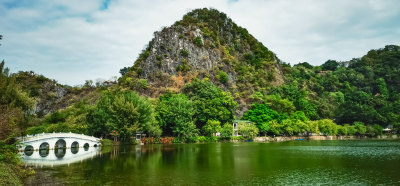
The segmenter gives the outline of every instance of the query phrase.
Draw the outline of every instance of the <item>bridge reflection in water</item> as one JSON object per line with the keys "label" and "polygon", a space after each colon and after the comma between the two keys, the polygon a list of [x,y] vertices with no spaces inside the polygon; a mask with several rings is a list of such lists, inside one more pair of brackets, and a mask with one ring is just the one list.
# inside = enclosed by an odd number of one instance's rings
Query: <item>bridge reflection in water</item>
{"label": "bridge reflection in water", "polygon": [[38,151],[29,150],[25,150],[25,151],[21,153],[21,157],[26,166],[32,166],[36,167],[51,166],[51,167],[61,165],[68,165],[72,163],[81,162],[86,159],[93,158],[98,155],[101,155],[100,147],[83,147],[79,148],[69,148],[71,149],[63,148],[57,148],[53,150],[46,149],[42,149]]}

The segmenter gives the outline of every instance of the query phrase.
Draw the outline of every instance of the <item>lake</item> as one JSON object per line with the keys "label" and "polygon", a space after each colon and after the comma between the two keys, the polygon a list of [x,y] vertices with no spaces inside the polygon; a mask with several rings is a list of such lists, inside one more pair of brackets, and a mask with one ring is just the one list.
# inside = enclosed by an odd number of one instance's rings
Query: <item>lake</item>
{"label": "lake", "polygon": [[[153,145],[135,146],[105,147],[101,150],[92,148],[86,153],[87,159],[70,160],[73,153],[68,154],[69,161],[63,164],[51,163],[44,161],[30,161],[26,158],[26,164],[33,167],[37,172],[44,173],[57,180],[68,185],[270,185],[319,184],[340,185],[344,184],[353,185],[374,185],[378,184],[391,185],[400,185],[400,141],[386,140],[353,140],[349,141],[292,141],[276,143],[220,143]],[[58,161],[65,161],[62,156]],[[55,153],[51,151],[47,154]]]}

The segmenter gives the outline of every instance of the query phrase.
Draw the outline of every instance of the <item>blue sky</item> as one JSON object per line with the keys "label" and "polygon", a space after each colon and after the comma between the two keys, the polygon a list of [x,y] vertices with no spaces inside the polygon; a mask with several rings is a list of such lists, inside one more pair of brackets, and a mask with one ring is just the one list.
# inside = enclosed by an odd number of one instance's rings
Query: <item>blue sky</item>
{"label": "blue sky", "polygon": [[192,9],[206,7],[212,7],[224,12],[239,25],[245,28],[267,47],[276,53],[281,60],[293,64],[306,61],[314,65],[319,65],[329,59],[343,61],[362,56],[371,49],[381,48],[389,44],[400,45],[400,1],[394,0],[357,0],[352,1],[344,0],[276,0],[272,1],[252,0],[224,0],[194,1],[175,0],[171,1],[158,0],[152,1],[117,0],[94,0],[90,1],[74,0],[54,0],[50,1],[40,0],[0,0],[0,34],[4,36],[0,48],[0,60],[4,59],[12,72],[23,71],[33,71],[59,81],[59,83],[73,85],[83,84],[85,80],[108,79],[119,74],[119,69],[126,66],[131,66],[143,48],[152,38],[153,32],[158,30],[162,27],[171,25]]}

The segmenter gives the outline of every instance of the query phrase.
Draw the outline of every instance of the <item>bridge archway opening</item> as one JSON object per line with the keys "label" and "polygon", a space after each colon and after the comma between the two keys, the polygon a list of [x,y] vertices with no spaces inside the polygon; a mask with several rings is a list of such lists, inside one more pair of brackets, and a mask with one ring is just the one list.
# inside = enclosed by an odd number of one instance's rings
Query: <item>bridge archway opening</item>
{"label": "bridge archway opening", "polygon": [[89,148],[89,144],[87,143],[85,143],[84,146],[83,146],[85,151],[87,151]]}
{"label": "bridge archway opening", "polygon": [[39,155],[42,157],[47,157],[49,154],[49,149],[39,149]]}
{"label": "bridge archway opening", "polygon": [[76,141],[74,141],[71,145],[71,151],[74,155],[75,154],[79,152],[79,143]]}
{"label": "bridge archway opening", "polygon": [[79,148],[71,148],[71,153],[73,154],[77,154],[79,152]]}
{"label": "bridge archway opening", "polygon": [[66,144],[65,140],[61,139],[59,139],[55,144],[54,150],[55,149],[65,149],[66,148]]}
{"label": "bridge archway opening", "polygon": [[54,151],[56,157],[59,158],[59,159],[64,157],[66,153],[66,148],[55,148]]}
{"label": "bridge archway opening", "polygon": [[46,142],[42,143],[39,147],[39,150],[45,150],[49,149],[49,144]]}
{"label": "bridge archway opening", "polygon": [[79,148],[79,143],[76,141],[75,141],[71,144],[71,148]]}
{"label": "bridge archway opening", "polygon": [[24,152],[25,155],[30,156],[32,155],[34,150],[33,146],[29,145],[25,147]]}
{"label": "bridge archway opening", "polygon": [[96,144],[94,144],[94,147],[98,147],[98,145]]}

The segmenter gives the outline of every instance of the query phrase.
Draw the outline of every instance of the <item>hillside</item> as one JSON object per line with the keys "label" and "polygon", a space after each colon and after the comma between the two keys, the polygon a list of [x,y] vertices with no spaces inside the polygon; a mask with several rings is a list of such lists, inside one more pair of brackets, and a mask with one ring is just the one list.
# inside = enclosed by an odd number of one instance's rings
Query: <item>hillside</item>
{"label": "hillside", "polygon": [[248,99],[253,92],[284,84],[284,77],[280,68],[279,60],[273,52],[272,52],[256,39],[245,29],[237,25],[225,14],[213,9],[208,9],[207,8],[194,10],[183,16],[182,20],[178,21],[170,27],[166,27],[159,31],[154,33],[154,37],[149,43],[147,47],[139,56],[133,66],[122,70],[124,75],[119,81],[120,85],[138,91],[147,96],[156,97],[168,91],[177,92],[181,92],[184,85],[196,78],[202,79],[207,77],[216,85],[231,92],[237,101],[242,105],[249,101]]}
{"label": "hillside", "polygon": [[385,127],[389,126],[400,126],[400,47],[395,45],[388,45],[381,49],[371,50],[364,56],[343,62],[338,62],[334,60],[329,60],[320,66],[312,66],[306,63],[302,63],[291,67],[285,67],[286,71],[287,83],[269,94],[278,94],[294,102],[297,109],[305,112],[307,116],[313,119],[317,119],[328,118],[333,119],[337,122],[343,124],[359,121],[368,124],[378,124]]}
{"label": "hillside", "polygon": [[84,99],[90,99],[89,103],[94,104],[98,96],[98,91],[96,94],[96,88],[93,86],[76,87],[72,87],[65,85],[58,84],[57,81],[48,78],[42,75],[38,75],[31,71],[29,72],[20,71],[20,72],[13,74],[16,80],[21,86],[22,90],[26,91],[30,97],[35,98],[36,102],[32,111],[35,114],[40,118],[48,114],[56,111],[62,109],[64,109],[71,105]]}

